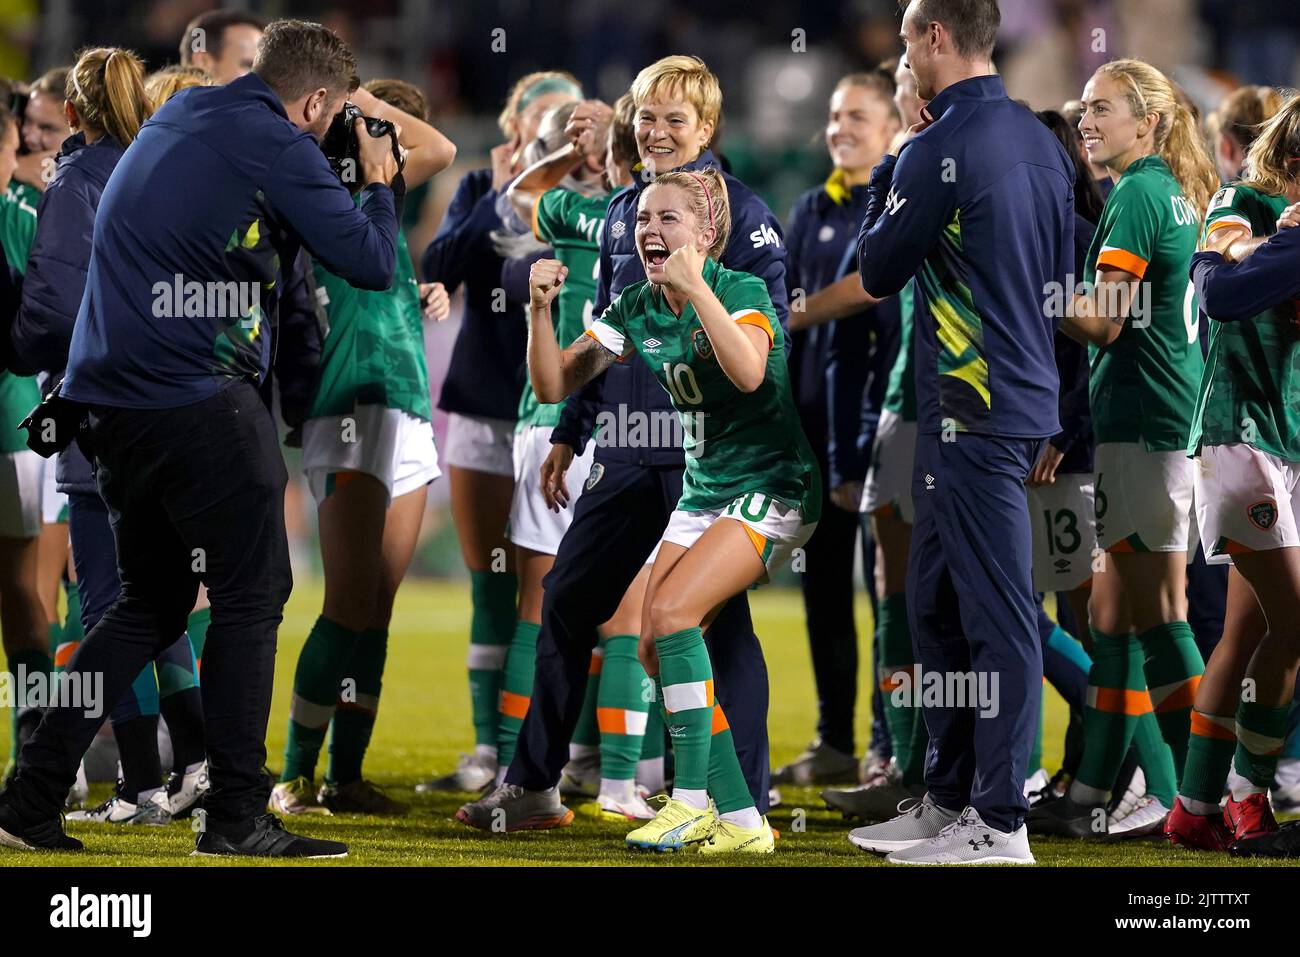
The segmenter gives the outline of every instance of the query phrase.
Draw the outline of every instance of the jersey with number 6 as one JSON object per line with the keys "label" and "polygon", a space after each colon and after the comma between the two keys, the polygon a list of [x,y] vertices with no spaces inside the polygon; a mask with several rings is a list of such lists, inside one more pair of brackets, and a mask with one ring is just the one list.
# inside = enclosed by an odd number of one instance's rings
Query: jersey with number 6
{"label": "jersey with number 6", "polygon": [[1199,217],[1162,158],[1151,154],[1129,165],[1109,195],[1088,256],[1090,284],[1102,269],[1120,269],[1139,278],[1139,293],[1117,339],[1106,347],[1090,346],[1090,403],[1096,442],[1144,442],[1147,451],[1186,449],[1199,383],[1204,364],[1198,342],[1198,314],[1188,269],[1199,235]]}
{"label": "jersey with number 6", "polygon": [[819,520],[821,508],[820,472],[795,410],[785,359],[784,337],[764,281],[748,273],[728,270],[711,259],[704,263],[703,277],[734,321],[763,328],[772,340],[762,384],[751,394],[742,393],[727,377],[716,359],[711,341],[693,307],[688,302],[680,317],[672,312],[661,289],[646,280],[627,286],[587,332],[622,360],[636,352],[650,366],[680,416],[687,464],[679,510],[693,511],[723,508],[745,493],[762,492],[788,506],[801,509],[805,524]]}
{"label": "jersey with number 6", "polygon": [[[1209,349],[1189,449],[1194,455],[1204,445],[1243,443],[1290,461],[1300,461],[1300,331],[1297,327],[1295,304],[1290,301],[1273,306],[1249,319],[1233,322],[1210,321]],[[1205,239],[1217,230],[1230,226],[1243,227],[1256,237],[1271,235],[1288,202],[1284,196],[1266,194],[1247,186],[1236,184],[1220,189],[1212,199],[1205,223]]]}

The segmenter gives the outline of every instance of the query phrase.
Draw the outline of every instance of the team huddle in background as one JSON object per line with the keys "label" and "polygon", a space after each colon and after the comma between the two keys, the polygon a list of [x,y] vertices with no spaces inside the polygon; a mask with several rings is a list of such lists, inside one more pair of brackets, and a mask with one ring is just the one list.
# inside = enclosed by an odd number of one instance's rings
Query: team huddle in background
{"label": "team huddle in background", "polygon": [[[901,58],[840,79],[830,96],[824,140],[833,171],[781,220],[729,169],[720,135],[723,90],[702,59],[676,54],[647,65],[612,105],[590,97],[560,69],[520,77],[503,106],[491,167],[465,174],[429,247],[411,250],[398,229],[396,274],[387,290],[362,289],[305,251],[279,268],[275,323],[230,326],[211,348],[232,378],[246,373],[273,334],[275,404],[318,510],[326,597],[295,666],[285,756],[266,801],[274,814],[406,814],[409,806],[362,775],[382,690],[389,621],[414,553],[430,484],[445,474],[473,606],[467,659],[474,744],[454,770],[415,785],[416,792],[467,792],[456,820],[489,832],[564,828],[578,812],[627,824],[630,850],[766,855],[781,848],[767,815],[784,786],[826,785],[825,803],[862,823],[847,840],[899,864],[1034,863],[1028,836],[1165,839],[1181,848],[1268,857],[1300,857],[1300,828],[1279,825],[1273,813],[1300,811],[1300,523],[1300,97],[1267,87],[1239,87],[1204,117],[1172,79],[1139,58],[1102,65],[1071,103],[1035,114],[992,71],[997,3],[912,0],[903,13]],[[0,230],[12,324],[3,337],[0,407],[16,425],[68,366],[104,184],[149,117],[183,89],[224,85],[248,73],[264,25],[242,14],[209,15],[207,49],[151,76],[128,50],[96,48],[23,89],[20,114],[0,109]],[[119,595],[112,520],[90,461],[74,446],[47,461],[0,428],[0,621],[10,673],[58,674]],[[68,797],[68,820],[161,825],[202,808],[208,778],[201,668],[210,610],[202,593],[185,630],[110,709],[120,780],[108,802],[85,809],[85,774]],[[818,699],[817,735],[803,755],[773,771],[767,745],[768,671],[753,623],[745,594],[787,563],[799,574]],[[348,96],[364,113],[398,125],[408,191],[441,173],[456,156],[414,85],[373,79]],[[871,739],[855,741],[858,653],[853,607],[858,558],[873,611]],[[449,317],[456,300],[462,320],[437,406],[448,415],[447,439],[435,450],[424,323]],[[1042,768],[1044,679],[1069,706],[1062,767]],[[229,237],[232,257],[268,250],[256,216]],[[14,709],[14,759],[43,719],[36,707]],[[168,731],[170,769],[159,756],[159,716]]]}

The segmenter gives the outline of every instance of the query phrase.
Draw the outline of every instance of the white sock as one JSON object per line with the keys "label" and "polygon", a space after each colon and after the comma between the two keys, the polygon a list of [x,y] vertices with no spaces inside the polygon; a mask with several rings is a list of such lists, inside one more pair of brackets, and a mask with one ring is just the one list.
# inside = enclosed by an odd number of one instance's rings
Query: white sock
{"label": "white sock", "polygon": [[1267,788],[1258,787],[1254,785],[1247,779],[1236,771],[1235,766],[1230,769],[1226,782],[1227,787],[1234,801],[1240,801],[1252,794],[1267,792]]}
{"label": "white sock", "polygon": [[703,810],[709,807],[706,789],[694,789],[674,788],[672,798],[698,810]]}
{"label": "white sock", "polygon": [[636,782],[644,787],[653,795],[664,791],[666,786],[664,764],[664,757],[643,759],[638,761],[636,772]]}
{"label": "white sock", "polygon": [[137,799],[133,802],[137,807],[141,807],[150,802],[151,798],[156,794],[162,792],[164,788],[156,787],[142,791],[137,795]]}
{"label": "white sock", "polygon": [[1190,798],[1180,794],[1177,799],[1189,813],[1200,816],[1217,816],[1221,814],[1221,809],[1217,803],[1212,803]]}
{"label": "white sock", "polygon": [[1109,791],[1089,786],[1076,779],[1070,784],[1068,796],[1073,802],[1086,806],[1104,806],[1109,798]]}
{"label": "white sock", "polygon": [[1287,787],[1300,781],[1300,758],[1283,758],[1277,764],[1275,773],[1274,786],[1280,788]]}
{"label": "white sock", "polygon": [[508,766],[500,766],[497,770],[495,778],[495,783],[498,787],[505,782],[505,778],[508,771]]}
{"label": "white sock", "polygon": [[198,772],[204,765],[205,761],[200,761],[186,766],[184,770],[184,775],[190,775]]}
{"label": "white sock", "polygon": [[602,778],[600,786],[600,796],[621,803],[629,803],[635,798],[634,781],[625,779],[612,779]]}
{"label": "white sock", "polygon": [[762,826],[762,818],[753,805],[747,808],[726,812],[720,815],[721,820],[746,829],[755,829]]}
{"label": "white sock", "polygon": [[599,751],[599,746],[570,743],[569,748],[569,760],[574,761],[581,760],[591,756]]}
{"label": "white sock", "polygon": [[482,762],[496,764],[498,752],[496,745],[484,744],[477,744],[474,750],[474,756]]}

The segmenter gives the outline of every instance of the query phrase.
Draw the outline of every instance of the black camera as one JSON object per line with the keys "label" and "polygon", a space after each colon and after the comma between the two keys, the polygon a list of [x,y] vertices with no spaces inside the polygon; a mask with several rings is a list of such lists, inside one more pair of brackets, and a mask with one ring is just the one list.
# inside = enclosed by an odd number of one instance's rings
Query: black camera
{"label": "black camera", "polygon": [[[350,192],[357,193],[362,186],[359,156],[360,147],[354,122],[359,118],[363,119],[368,134],[375,138],[386,136],[391,138],[392,152],[397,165],[399,178],[405,162],[393,123],[383,119],[364,116],[359,108],[349,100],[333,119],[321,142],[321,147],[333,170]],[[395,179],[393,191],[397,192],[397,183]]]}

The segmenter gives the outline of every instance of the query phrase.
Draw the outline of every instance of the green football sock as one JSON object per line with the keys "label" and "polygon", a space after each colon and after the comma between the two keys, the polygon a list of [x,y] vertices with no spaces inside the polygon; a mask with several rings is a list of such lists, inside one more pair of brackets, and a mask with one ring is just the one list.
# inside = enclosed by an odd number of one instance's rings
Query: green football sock
{"label": "green football sock", "polygon": [[1076,783],[1086,788],[1096,803],[1103,803],[1098,795],[1108,794],[1113,787],[1120,767],[1131,744],[1140,716],[1151,711],[1144,679],[1142,648],[1137,639],[1129,635],[1115,636],[1090,628],[1093,642],[1093,662],[1090,672],[1084,731],[1085,743]]}
{"label": "green football sock", "polygon": [[75,581],[63,581],[66,600],[66,614],[62,625],[63,635],[62,641],[78,644],[85,638],[84,629],[82,625],[81,604],[79,593],[79,584]]}
{"label": "green football sock", "polygon": [[659,677],[666,722],[672,743],[675,762],[674,792],[680,790],[702,792],[707,790],[709,780],[714,694],[711,662],[699,626],[654,638],[661,668]]}
{"label": "green football sock", "polygon": [[1145,658],[1144,673],[1154,712],[1163,736],[1172,751],[1176,775],[1181,775],[1187,757],[1192,706],[1204,663],[1189,624],[1185,621],[1173,621],[1149,629],[1138,636]]}
{"label": "green football sock", "polygon": [[1178,790],[1182,797],[1200,803],[1201,809],[1192,813],[1216,813],[1218,808],[1237,746],[1235,715],[1210,715],[1194,710],[1191,714],[1189,748],[1187,758]]}
{"label": "green football sock", "polygon": [[201,676],[201,663],[211,619],[211,607],[206,607],[192,611],[187,618],[187,631],[199,671]]}
{"label": "green football sock", "polygon": [[536,644],[541,625],[518,620],[506,659],[499,705],[497,745],[498,751],[498,768],[507,769],[513,759],[519,733],[530,704],[536,663]]}
{"label": "green football sock", "polygon": [[[363,760],[371,738],[377,715],[389,637],[387,629],[368,629],[363,631],[354,646],[352,655],[345,672],[343,685],[331,726],[328,767],[325,779],[331,784],[344,785],[361,779]],[[349,686],[346,682],[350,679],[355,685]]]}
{"label": "green football sock", "polygon": [[298,777],[313,779],[320,750],[334,712],[343,675],[360,634],[322,616],[316,621],[298,658],[294,680],[284,767],[280,781],[290,781]]}
{"label": "green football sock", "polygon": [[[638,635],[615,635],[605,639],[603,666],[600,674],[596,712],[600,741],[601,777],[610,780],[635,780],[638,761],[643,757],[643,741],[650,723],[651,702],[644,700],[645,672],[637,657]],[[662,754],[662,727],[660,723],[660,754]]]}
{"label": "green football sock", "polygon": [[[894,692],[897,685],[893,675],[901,669],[910,673],[915,663],[908,620],[905,592],[883,597],[879,600],[875,636],[880,648],[878,683],[879,692],[883,697],[883,706],[895,761],[905,777],[914,772],[917,758],[913,751],[916,725],[921,709],[912,707],[910,702],[896,704]],[[925,760],[922,752],[919,763]]]}
{"label": "green football sock", "polygon": [[1140,716],[1134,733],[1133,744],[1136,749],[1138,762],[1144,773],[1147,792],[1157,797],[1166,808],[1172,808],[1177,789],[1177,779],[1172,752],[1164,738],[1158,721],[1153,713],[1148,712]]}
{"label": "green football sock", "polygon": [[[1260,702],[1244,701],[1239,704],[1236,716],[1237,747],[1235,751],[1234,764],[1236,771],[1252,785],[1252,790],[1266,791],[1272,787],[1278,760],[1285,738],[1287,719],[1292,704],[1273,706]],[[1240,800],[1244,795],[1233,794],[1234,799]]]}
{"label": "green football sock", "polygon": [[497,746],[499,719],[499,703],[508,651],[515,632],[517,593],[517,577],[512,573],[471,571],[471,618],[468,666],[471,707],[476,745]]}
{"label": "green football sock", "polygon": [[1291,706],[1290,725],[1280,756],[1281,759],[1300,759],[1300,722],[1296,722],[1296,713],[1300,708],[1300,701],[1294,701]]}
{"label": "green football sock", "polygon": [[711,720],[711,733],[707,787],[708,792],[715,802],[719,815],[756,806],[739,763],[732,734],[721,706],[715,703]]}
{"label": "green football sock", "polygon": [[63,631],[62,625],[58,622],[49,622],[47,626],[47,633],[49,652],[51,659],[53,673],[61,673],[65,668],[60,665],[59,652],[62,643]]}
{"label": "green football sock", "polygon": [[1036,773],[1042,766],[1043,729],[1045,710],[1045,696],[1040,696],[1040,711],[1036,727],[1035,735],[1030,754],[1027,769],[1030,774]]}
{"label": "green football sock", "polygon": [[570,740],[571,745],[570,752],[573,757],[576,751],[594,751],[600,747],[601,737],[597,717],[598,698],[604,664],[605,649],[602,642],[593,649],[589,664],[588,675],[583,704],[575,730]]}

